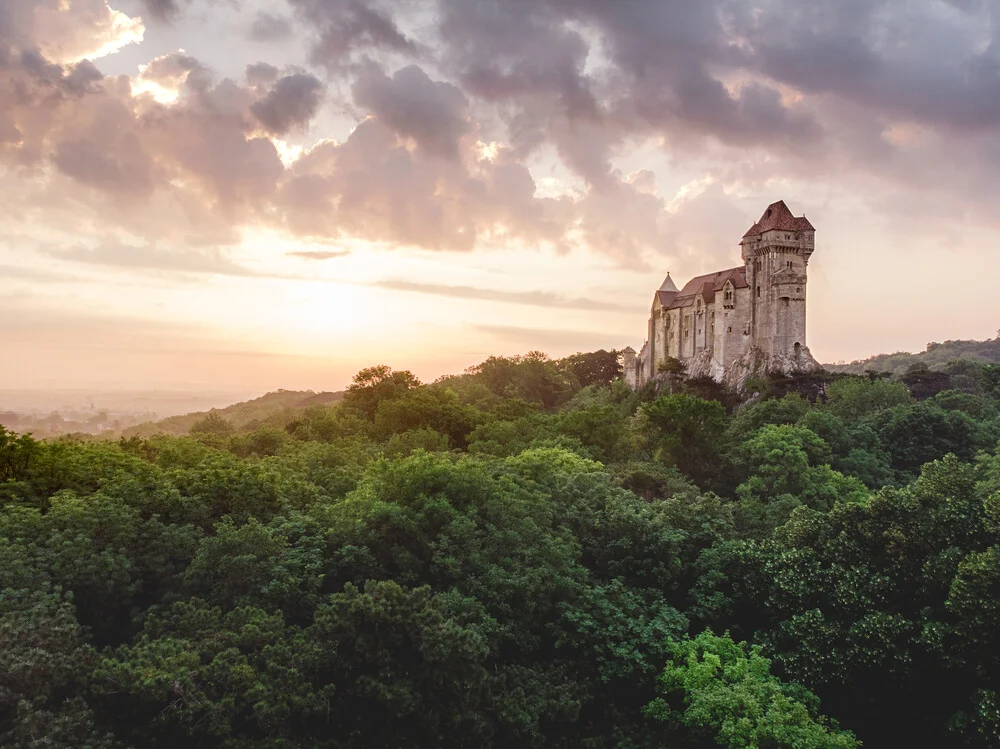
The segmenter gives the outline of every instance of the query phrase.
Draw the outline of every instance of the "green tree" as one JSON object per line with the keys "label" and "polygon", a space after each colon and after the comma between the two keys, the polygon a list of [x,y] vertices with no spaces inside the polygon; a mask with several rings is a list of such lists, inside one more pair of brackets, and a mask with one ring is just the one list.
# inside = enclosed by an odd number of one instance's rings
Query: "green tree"
{"label": "green tree", "polygon": [[946,411],[928,401],[916,404],[896,406],[882,411],[871,417],[870,422],[889,456],[892,468],[906,477],[913,477],[924,464],[940,458],[950,452],[965,460],[971,460],[979,450],[991,447],[991,434],[963,411]]}
{"label": "green tree", "polygon": [[883,410],[910,403],[912,399],[905,384],[880,378],[872,379],[861,377],[847,377],[831,383],[827,388],[828,408],[835,413],[848,421],[860,419]]}
{"label": "green tree", "polygon": [[585,446],[592,449],[593,457],[605,462],[614,462],[625,458],[629,451],[627,426],[625,420],[614,406],[608,405],[568,410],[560,414],[555,421],[555,429],[565,436],[578,438]]}
{"label": "green tree", "polygon": [[862,501],[868,493],[863,484],[856,479],[846,477],[829,467],[832,453],[827,443],[809,429],[784,425],[767,425],[742,446],[748,462],[750,477],[736,489],[740,499],[768,502],[790,497],[805,505],[825,510],[830,509],[836,501]]}
{"label": "green tree", "polygon": [[194,435],[201,435],[221,437],[228,436],[234,433],[235,430],[232,424],[216,411],[212,410],[204,417],[191,426],[190,433]]}
{"label": "green tree", "polygon": [[715,401],[707,401],[685,394],[675,394],[662,397],[640,408],[640,414],[644,418],[643,437],[657,459],[669,465],[674,465],[685,474],[700,484],[710,478],[720,464],[720,441],[725,428],[726,413],[723,406]]}
{"label": "green tree", "polygon": [[747,405],[737,410],[727,427],[727,442],[734,447],[746,441],[767,424],[784,425],[796,424],[810,412],[809,402],[797,394],[790,394],[778,399],[769,399]]}
{"label": "green tree", "polygon": [[495,395],[507,398],[515,397],[538,405],[547,410],[552,410],[570,398],[574,388],[574,382],[553,362],[544,353],[533,351],[523,356],[507,357],[490,357],[478,365],[470,368],[467,373],[483,383]]}
{"label": "green tree", "polygon": [[420,381],[409,371],[394,371],[386,365],[378,365],[361,370],[354,376],[352,384],[348,387],[343,400],[343,408],[357,413],[369,421],[373,421],[378,407],[380,403],[396,398],[421,385]]}
{"label": "green tree", "polygon": [[257,606],[264,609],[284,612],[286,617],[306,616],[312,609],[323,578],[321,571],[324,562],[322,534],[312,521],[300,516],[290,516],[274,521],[271,526],[264,526],[253,518],[238,528],[229,519],[217,524],[215,534],[202,540],[195,555],[183,575],[185,587],[192,597],[199,597],[228,610],[239,605]]}
{"label": "green tree", "polygon": [[38,443],[29,435],[18,435],[0,425],[0,481],[21,481],[27,478],[29,470],[38,450]]}
{"label": "green tree", "polygon": [[692,639],[670,643],[670,660],[659,679],[659,689],[662,695],[645,709],[648,715],[692,736],[698,746],[709,745],[740,749],[751,747],[786,747],[790,749],[852,749],[860,745],[852,733],[840,729],[818,713],[819,700],[805,689],[782,682],[770,672],[770,661],[763,657],[759,647],[747,648],[745,643],[735,644],[727,635],[720,638],[707,631]]}
{"label": "green tree", "polygon": [[622,368],[619,351],[607,351],[602,349],[591,353],[579,353],[556,362],[558,366],[571,372],[581,387],[596,385],[607,387],[622,375]]}
{"label": "green tree", "polygon": [[112,749],[118,743],[96,727],[93,711],[86,701],[87,691],[97,659],[94,649],[87,644],[83,631],[75,617],[70,597],[40,590],[15,590],[7,588],[0,591],[0,698],[0,745],[7,747],[61,747],[84,746],[96,749]]}
{"label": "green tree", "polygon": [[686,363],[674,357],[667,356],[657,364],[657,372],[662,374],[675,375],[682,375],[686,373],[687,367]]}
{"label": "green tree", "polygon": [[417,429],[429,428],[447,436],[453,446],[465,449],[471,432],[479,420],[479,412],[474,408],[460,404],[456,393],[452,390],[436,386],[425,386],[410,390],[398,397],[380,402],[376,409],[374,420],[376,433],[383,439],[387,439],[393,435]]}

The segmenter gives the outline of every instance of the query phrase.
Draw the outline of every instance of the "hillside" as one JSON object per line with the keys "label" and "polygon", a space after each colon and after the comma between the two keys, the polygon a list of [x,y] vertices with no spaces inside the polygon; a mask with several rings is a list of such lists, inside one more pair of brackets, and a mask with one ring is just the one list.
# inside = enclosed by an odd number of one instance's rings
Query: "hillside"
{"label": "hillside", "polygon": [[905,746],[996,747],[1000,685],[1000,522],[1000,365],[972,362],[895,377],[837,375],[815,400],[787,392],[790,378],[777,378],[736,409],[739,396],[703,379],[679,377],[632,392],[606,350],[554,362],[541,354],[489,358],[461,375],[424,385],[410,372],[376,366],[360,371],[346,394],[284,392],[162,423],[189,436],[45,441],[0,430],[0,746],[170,749],[428,747],[661,747],[846,749]]}
{"label": "hillside", "polygon": [[121,434],[126,437],[147,437],[156,434],[183,435],[188,433],[194,425],[213,412],[231,424],[236,431],[252,429],[265,424],[285,424],[296,414],[310,407],[327,405],[340,401],[343,397],[343,391],[329,392],[279,390],[248,401],[240,402],[224,408],[190,413],[171,417],[155,422],[149,422],[125,429]]}
{"label": "hillside", "polygon": [[966,340],[951,340],[940,343],[933,342],[928,344],[925,351],[919,353],[899,352],[888,354],[881,354],[846,364],[825,364],[824,367],[831,372],[861,374],[869,370],[894,374],[903,374],[914,364],[923,364],[932,369],[938,368],[952,361],[965,360],[989,363],[1000,363],[1000,334],[996,339],[982,341]]}

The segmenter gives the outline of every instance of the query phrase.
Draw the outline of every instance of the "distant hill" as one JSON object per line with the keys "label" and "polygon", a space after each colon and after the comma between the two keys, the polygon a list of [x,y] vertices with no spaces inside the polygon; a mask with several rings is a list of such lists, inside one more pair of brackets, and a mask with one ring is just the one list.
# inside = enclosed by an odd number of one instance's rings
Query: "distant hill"
{"label": "distant hill", "polygon": [[966,340],[950,340],[943,343],[928,343],[925,351],[918,353],[899,352],[890,354],[882,354],[845,364],[827,364],[823,366],[828,370],[834,372],[861,374],[868,370],[898,374],[905,373],[913,364],[922,363],[933,369],[949,362],[962,359],[990,363],[1000,363],[1000,334],[996,339],[982,341]]}
{"label": "distant hill", "polygon": [[230,423],[236,431],[250,430],[265,424],[284,425],[305,408],[333,404],[343,399],[344,391],[331,392],[293,391],[280,389],[251,400],[237,403],[228,407],[170,417],[156,422],[149,422],[125,429],[120,433],[126,437],[137,436],[144,437],[156,434],[185,435],[193,426],[211,413],[216,413]]}

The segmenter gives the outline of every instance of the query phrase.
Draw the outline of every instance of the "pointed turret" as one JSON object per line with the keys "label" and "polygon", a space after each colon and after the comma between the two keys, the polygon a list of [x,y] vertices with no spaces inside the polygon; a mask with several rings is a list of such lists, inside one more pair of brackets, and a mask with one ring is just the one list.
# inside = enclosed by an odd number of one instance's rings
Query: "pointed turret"
{"label": "pointed turret", "polygon": [[658,291],[677,292],[678,290],[671,277],[669,271],[666,277],[660,287]]}

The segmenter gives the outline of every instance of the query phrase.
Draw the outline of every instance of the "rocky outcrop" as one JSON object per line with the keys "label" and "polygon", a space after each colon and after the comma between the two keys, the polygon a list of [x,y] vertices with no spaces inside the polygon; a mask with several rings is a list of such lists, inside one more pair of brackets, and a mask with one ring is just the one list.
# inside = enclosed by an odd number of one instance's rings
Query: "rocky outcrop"
{"label": "rocky outcrop", "polygon": [[723,368],[721,364],[714,361],[712,349],[706,349],[698,353],[686,362],[686,373],[689,378],[695,378],[707,376],[721,382],[723,378]]}
{"label": "rocky outcrop", "polygon": [[751,346],[744,354],[735,360],[725,373],[721,381],[727,386],[742,392],[749,380],[771,374],[791,375],[816,371],[821,368],[820,364],[816,361],[807,347],[801,347],[796,354],[776,355],[767,354],[757,346]]}

